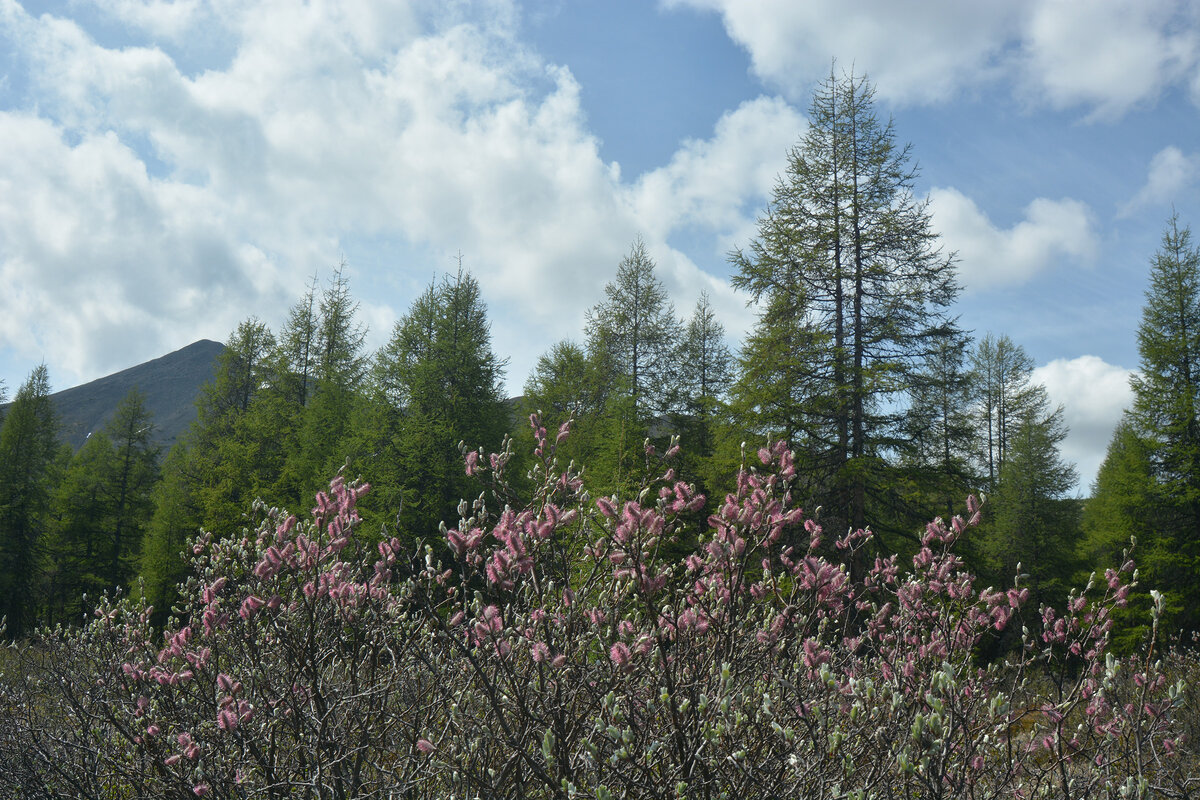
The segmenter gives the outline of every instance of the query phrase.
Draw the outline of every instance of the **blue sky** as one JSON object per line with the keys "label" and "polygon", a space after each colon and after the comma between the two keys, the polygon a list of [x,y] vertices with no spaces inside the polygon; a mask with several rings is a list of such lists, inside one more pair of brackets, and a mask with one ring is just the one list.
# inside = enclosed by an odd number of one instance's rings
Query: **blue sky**
{"label": "blue sky", "polygon": [[1085,492],[1127,398],[1148,264],[1173,206],[1185,224],[1200,225],[1200,7],[1185,0],[1016,0],[1004,3],[758,0],[608,0],[484,1],[0,0],[0,375],[12,393],[35,364],[46,362],[55,388],[65,388],[207,338],[220,340],[251,314],[277,328],[313,273],[324,281],[343,257],[374,347],[382,344],[415,295],[462,254],[489,301],[495,350],[509,359],[508,388],[517,394],[539,354],[562,337],[580,338],[583,318],[635,237],[642,235],[681,316],[707,288],[736,347],[754,312],[730,286],[726,252],[749,242],[789,148],[803,135],[810,92],[836,59],[876,83],[879,114],[894,117],[898,140],[910,143],[943,245],[959,253],[962,325],[978,333],[1007,334],[1026,348],[1072,429],[1064,453],[1078,463]]}

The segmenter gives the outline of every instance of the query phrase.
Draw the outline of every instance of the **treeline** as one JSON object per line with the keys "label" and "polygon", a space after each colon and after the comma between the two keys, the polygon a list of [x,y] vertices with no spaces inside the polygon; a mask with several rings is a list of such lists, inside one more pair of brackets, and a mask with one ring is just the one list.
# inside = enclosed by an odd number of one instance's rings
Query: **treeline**
{"label": "treeline", "polygon": [[1133,406],[1117,430],[1089,501],[1068,497],[1077,476],[1058,450],[1067,430],[1021,346],[1003,334],[973,337],[956,316],[955,256],[942,250],[925,202],[914,196],[911,154],[874,110],[873,89],[863,78],[831,76],[813,97],[808,133],[794,148],[749,248],[733,253],[734,283],[758,309],[758,320],[736,356],[704,293],[687,318],[677,316],[643,243],[636,241],[586,318],[579,340],[558,341],[542,355],[515,403],[502,397],[505,362],[492,351],[487,313],[476,281],[463,268],[431,285],[397,323],[385,347],[370,355],[347,278],[340,267],[322,288],[314,278],[278,332],[251,318],[234,330],[190,432],[164,457],[151,444],[152,421],[135,391],[111,422],[75,454],[57,444],[46,369],[40,366],[18,392],[0,428],[0,592],[9,636],[21,636],[38,622],[77,622],[103,590],[142,592],[164,618],[188,567],[182,552],[199,529],[235,538],[255,497],[278,507],[303,508],[340,468],[374,485],[361,508],[368,536],[382,528],[409,541],[430,536],[480,489],[464,472],[459,443],[493,452],[506,435],[529,438],[527,415],[538,410],[550,431],[574,420],[558,456],[588,466],[583,478],[593,497],[638,490],[649,445],[665,449],[676,435],[684,447],[678,475],[707,495],[711,512],[731,485],[746,448],[784,437],[795,450],[800,504],[831,532],[870,526],[882,551],[912,553],[928,518],[962,513],[968,493],[987,493],[983,524],[960,548],[973,571],[999,587],[1018,574],[1036,601],[1062,605],[1068,586],[1091,571],[1118,565],[1133,535],[1143,588],[1166,591],[1170,625],[1192,632],[1200,628],[1194,586],[1200,558],[1200,425],[1196,422],[1200,358],[1200,260],[1187,228],[1172,220],[1153,264],[1139,341],[1142,363]]}

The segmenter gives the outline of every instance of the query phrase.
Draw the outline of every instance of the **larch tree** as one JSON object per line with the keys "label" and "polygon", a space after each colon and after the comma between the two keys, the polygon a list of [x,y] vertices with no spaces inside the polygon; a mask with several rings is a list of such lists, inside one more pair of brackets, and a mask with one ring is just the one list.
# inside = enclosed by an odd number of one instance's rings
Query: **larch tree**
{"label": "larch tree", "polygon": [[141,543],[153,512],[153,489],[159,478],[158,460],[161,448],[153,440],[154,423],[152,413],[146,408],[144,396],[135,386],[122,401],[103,430],[113,447],[111,459],[105,471],[104,493],[108,496],[112,524],[104,543],[108,550],[104,572],[106,588],[112,590],[127,586],[136,571]]}
{"label": "larch tree", "polygon": [[985,480],[984,490],[992,491],[996,488],[1009,448],[1012,435],[1019,420],[1045,400],[1045,387],[1031,383],[1034,362],[1024,349],[1005,335],[997,337],[989,333],[979,341],[971,357],[972,400],[976,416],[979,468]]}
{"label": "larch tree", "polygon": [[639,238],[618,266],[616,278],[605,286],[605,299],[588,312],[586,326],[589,351],[598,362],[607,364],[615,376],[623,381],[632,403],[636,420],[640,422],[665,412],[669,405],[674,379],[673,356],[680,336],[680,326],[663,284],[654,273],[655,265],[646,250],[644,242]]}
{"label": "larch tree", "polygon": [[524,387],[521,418],[517,424],[516,438],[524,445],[530,445],[533,434],[523,420],[540,411],[543,424],[552,432],[570,419],[574,422],[571,435],[558,446],[557,455],[564,466],[572,462],[589,465],[585,477],[590,489],[599,495],[612,491],[628,471],[629,431],[633,414],[631,398],[623,381],[613,378],[610,365],[602,352],[589,352],[574,342],[565,340],[555,344],[539,358]]}
{"label": "larch tree", "polygon": [[279,389],[295,406],[302,408],[306,405],[317,377],[318,337],[321,327],[321,320],[316,291],[317,284],[315,274],[307,286],[304,296],[290,309],[277,345],[276,381]]}
{"label": "larch tree", "polygon": [[914,519],[940,515],[946,520],[961,512],[966,496],[978,489],[972,464],[976,442],[976,433],[971,413],[971,375],[966,365],[969,340],[966,336],[945,337],[914,377],[909,390],[910,404],[904,427],[909,444],[902,462],[914,492]]}
{"label": "larch tree", "polygon": [[114,444],[103,430],[90,433],[79,451],[73,455],[56,490],[52,503],[54,522],[49,540],[47,623],[77,623],[89,609],[83,599],[85,593],[94,602],[107,587],[103,568],[109,563],[105,556],[105,539],[113,518],[110,495],[105,489],[106,477],[115,456]]}
{"label": "larch tree", "polygon": [[677,396],[674,404],[675,429],[679,433],[683,447],[682,473],[689,480],[695,480],[707,493],[722,476],[713,457],[719,441],[728,428],[727,397],[733,378],[734,358],[726,342],[725,328],[718,320],[707,292],[702,292],[691,317],[684,327],[675,355]]}
{"label": "larch tree", "polygon": [[58,449],[56,415],[51,401],[48,372],[44,364],[36,367],[19,389],[0,429],[0,539],[0,615],[6,619],[5,638],[19,639],[36,624],[42,586],[45,538],[49,522],[49,507],[55,481],[55,466]]}
{"label": "larch tree", "polygon": [[146,596],[155,606],[156,619],[162,620],[174,595],[174,585],[187,566],[182,546],[203,527],[213,531],[235,531],[240,528],[244,508],[272,484],[278,474],[278,463],[265,464],[260,446],[277,435],[277,431],[261,430],[253,422],[253,410],[260,395],[270,386],[275,339],[268,326],[253,317],[237,325],[219,356],[212,381],[205,385],[196,401],[197,417],[190,428],[172,448],[162,465],[161,479],[152,494],[154,506],[142,544],[141,575],[146,581]]}
{"label": "larch tree", "polygon": [[451,519],[458,502],[470,490],[457,444],[496,449],[510,426],[510,412],[502,396],[504,362],[492,351],[490,327],[477,280],[461,269],[426,290],[396,324],[391,338],[376,356],[372,372],[373,395],[368,420],[360,433],[361,472],[379,488],[366,506],[388,522],[396,517],[407,535],[422,536],[437,530],[440,521]]}
{"label": "larch tree", "polygon": [[[314,380],[307,395],[307,405],[303,407],[294,445],[288,455],[280,498],[289,503],[306,502],[352,454],[348,441],[352,438],[351,421],[359,413],[358,402],[368,366],[365,344],[366,329],[358,320],[359,303],[352,297],[344,263],[339,265],[317,302],[315,345],[310,355]],[[307,335],[306,327],[314,321],[306,310],[297,306],[297,335]]]}
{"label": "larch tree", "polygon": [[759,319],[743,353],[741,378],[735,397],[748,422],[766,435],[787,435],[822,479],[827,518],[858,528],[866,524],[868,495],[886,492],[885,457],[904,444],[898,435],[903,418],[902,395],[939,341],[955,332],[947,309],[958,293],[953,258],[941,251],[927,202],[913,196],[916,172],[907,146],[898,145],[891,122],[881,122],[874,108],[874,90],[864,77],[831,75],[813,96],[806,137],[789,153],[788,163],[748,250],[733,252],[734,283],[760,305]]}
{"label": "larch tree", "polygon": [[985,529],[994,580],[1011,580],[1019,564],[1038,603],[1056,604],[1063,601],[1075,568],[1078,549],[1078,507],[1066,497],[1077,479],[1075,468],[1061,457],[1060,446],[1067,434],[1061,406],[1051,411],[1043,395],[1042,401],[1023,410],[1019,419],[1012,420],[1008,448],[995,493],[990,500],[991,521]]}
{"label": "larch tree", "polygon": [[[153,495],[159,476],[158,458],[160,449],[154,442],[152,414],[145,407],[144,396],[136,387],[127,394],[103,429],[90,433],[81,449],[70,459],[54,497],[54,523],[50,549],[49,611],[51,619],[77,622],[81,612],[86,612],[101,592],[128,588],[138,571],[141,547],[154,508]],[[88,604],[81,600],[84,593],[90,594]]]}
{"label": "larch tree", "polygon": [[1148,583],[1168,592],[1174,622],[1189,631],[1200,630],[1200,595],[1195,578],[1200,565],[1200,249],[1193,243],[1190,228],[1180,225],[1176,214],[1168,221],[1160,247],[1151,261],[1150,281],[1138,334],[1140,369],[1130,381],[1134,396],[1130,418],[1147,446],[1157,520],[1155,540],[1143,548]]}

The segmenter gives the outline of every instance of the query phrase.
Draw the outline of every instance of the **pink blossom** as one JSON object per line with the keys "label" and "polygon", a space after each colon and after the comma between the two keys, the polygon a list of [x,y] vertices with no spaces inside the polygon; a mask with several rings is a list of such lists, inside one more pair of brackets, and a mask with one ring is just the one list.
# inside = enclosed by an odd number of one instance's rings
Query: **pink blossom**
{"label": "pink blossom", "polygon": [[423,754],[427,755],[433,752],[436,748],[431,742],[424,738],[419,738],[416,743],[416,748]]}
{"label": "pink blossom", "polygon": [[609,655],[612,662],[618,667],[623,669],[628,665],[630,658],[630,651],[627,645],[621,642],[617,642],[610,647]]}

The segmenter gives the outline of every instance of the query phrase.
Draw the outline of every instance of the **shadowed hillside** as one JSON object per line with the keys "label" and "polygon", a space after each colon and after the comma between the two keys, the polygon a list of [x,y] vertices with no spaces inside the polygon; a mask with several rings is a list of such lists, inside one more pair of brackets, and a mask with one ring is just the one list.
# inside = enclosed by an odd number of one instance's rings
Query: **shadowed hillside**
{"label": "shadowed hillside", "polygon": [[75,387],[51,395],[59,420],[60,438],[78,450],[90,433],[102,427],[128,392],[136,386],[144,393],[146,409],[152,412],[155,425],[155,441],[168,449],[196,417],[195,401],[202,386],[212,378],[217,357],[224,348],[223,344],[208,340],[201,340],[161,357]]}

